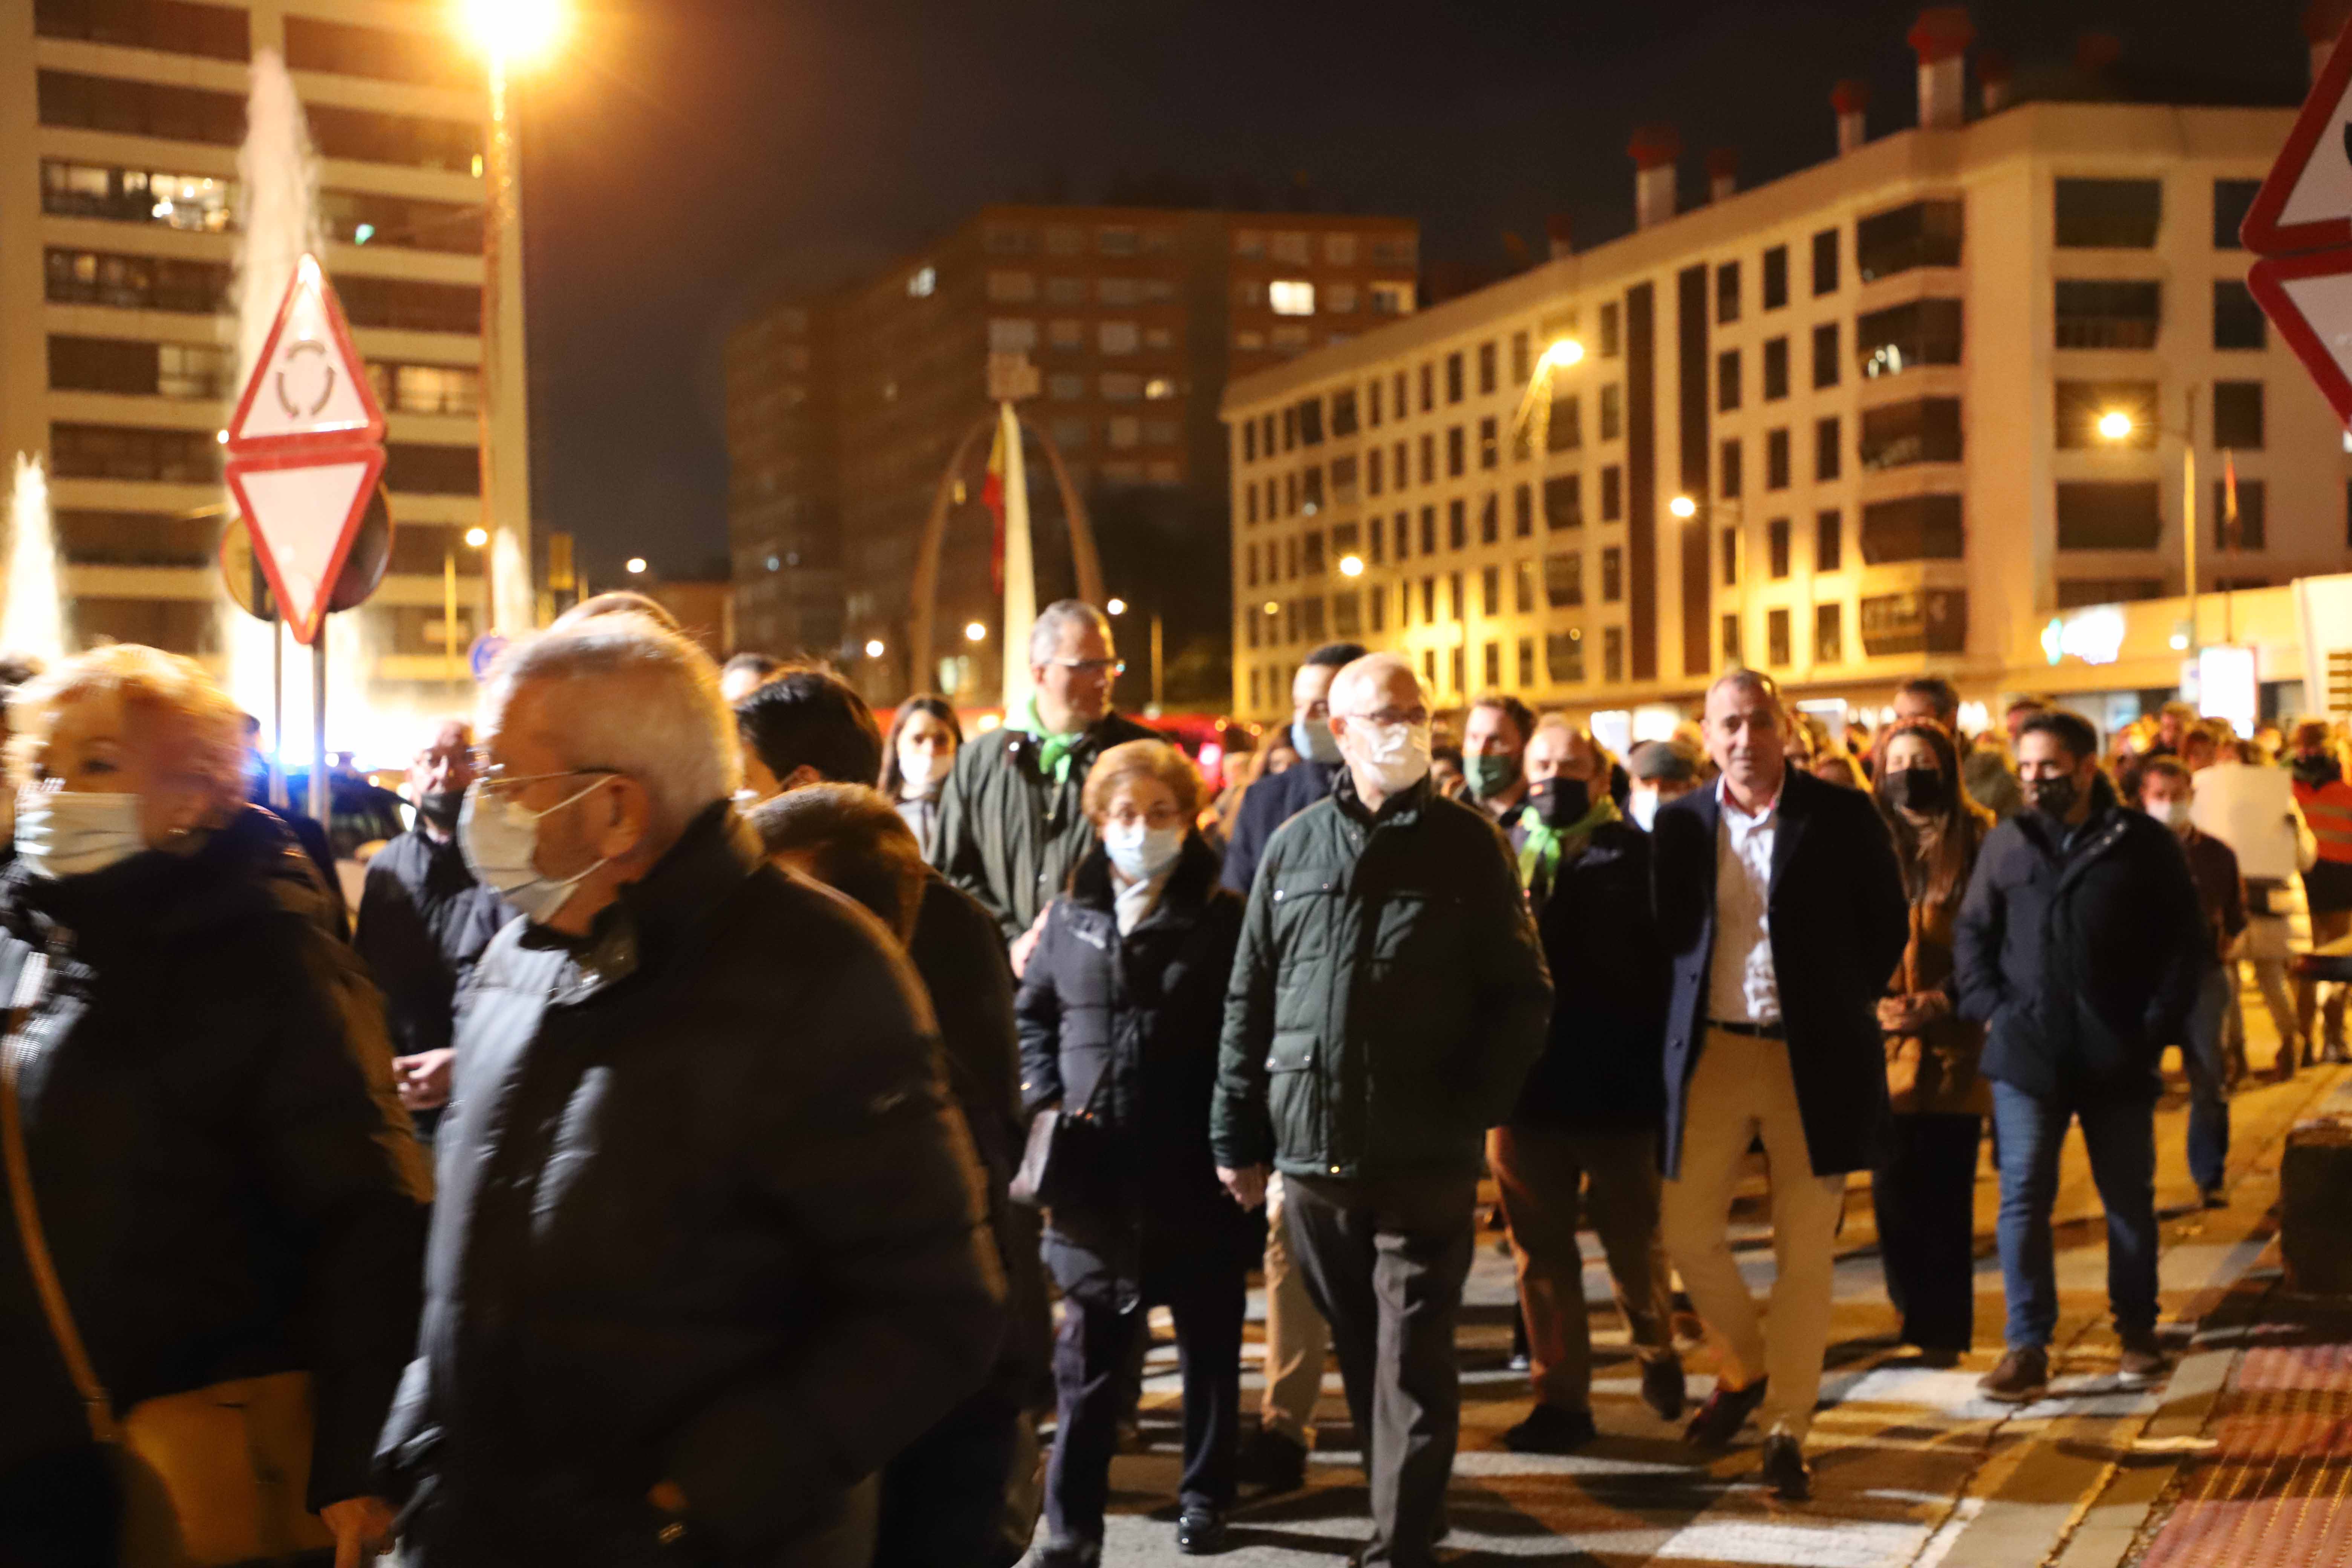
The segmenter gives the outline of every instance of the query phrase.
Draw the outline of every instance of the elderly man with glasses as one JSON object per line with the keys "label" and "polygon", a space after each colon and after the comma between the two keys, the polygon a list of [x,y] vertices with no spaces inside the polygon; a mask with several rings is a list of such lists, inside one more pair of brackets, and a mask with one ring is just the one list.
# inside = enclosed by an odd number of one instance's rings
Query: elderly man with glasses
{"label": "elderly man with glasses", "polygon": [[1459,1429],[1460,1397],[1454,1333],[1474,1247],[1474,1212],[1485,1131],[1507,1118],[1545,1040],[1553,992],[1512,858],[1499,830],[1479,810],[1437,796],[1431,783],[1430,712],[1412,668],[1395,655],[1373,654],[1345,668],[1329,689],[1330,725],[1348,768],[1328,798],[1296,816],[1270,842],[1251,894],[1227,1001],[1211,1140],[1223,1182],[1244,1208],[1262,1203],[1270,1168],[1283,1175],[1290,1249],[1331,1330],[1370,1484],[1373,1534],[1359,1563],[1419,1568],[1432,1562]]}
{"label": "elderly man with glasses", "polygon": [[741,777],[734,723],[709,659],[679,636],[642,616],[618,614],[549,632],[508,654],[482,697],[484,766],[460,815],[459,837],[475,872],[521,913],[486,951],[459,1008],[453,1108],[443,1125],[421,1341],[378,1451],[389,1497],[406,1499],[407,1556],[421,1568],[496,1562],[690,1560],[863,1568],[874,1555],[872,1474],[979,1384],[1000,1342],[1003,1289],[970,1141],[947,1096],[929,1010],[905,962],[877,926],[830,894],[765,866],[759,839],[730,805]]}
{"label": "elderly man with glasses", "polygon": [[962,748],[941,796],[936,864],[986,907],[1003,931],[1016,974],[1023,970],[1042,930],[1043,915],[1096,838],[1079,796],[1095,759],[1118,743],[1162,737],[1111,710],[1112,688],[1123,667],[1116,658],[1109,622],[1100,610],[1079,600],[1063,600],[1039,614],[1029,639],[1034,693],[1023,709],[1007,714],[1003,729]]}

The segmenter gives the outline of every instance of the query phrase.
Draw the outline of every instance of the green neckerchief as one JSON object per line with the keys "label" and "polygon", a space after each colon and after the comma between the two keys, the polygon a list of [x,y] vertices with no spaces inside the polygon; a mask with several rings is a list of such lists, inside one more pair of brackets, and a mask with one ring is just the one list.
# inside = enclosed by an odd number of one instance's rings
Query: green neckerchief
{"label": "green neckerchief", "polygon": [[1057,785],[1067,784],[1073,754],[1087,735],[1084,728],[1066,733],[1055,733],[1047,730],[1039,713],[1036,693],[1033,690],[1014,727],[1024,731],[1037,739],[1043,770],[1053,777]]}
{"label": "green neckerchief", "polygon": [[1530,816],[1518,857],[1522,884],[1539,902],[1549,896],[1561,862],[1581,855],[1595,830],[1605,824],[1623,820],[1613,797],[1604,792],[1581,819],[1566,828],[1553,828]]}

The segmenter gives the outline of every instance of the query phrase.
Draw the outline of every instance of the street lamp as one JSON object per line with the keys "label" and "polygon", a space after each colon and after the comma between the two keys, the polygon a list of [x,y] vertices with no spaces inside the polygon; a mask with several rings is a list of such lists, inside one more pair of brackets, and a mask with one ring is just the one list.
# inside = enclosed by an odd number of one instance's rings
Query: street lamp
{"label": "street lamp", "polygon": [[1543,363],[1552,368],[1572,366],[1581,362],[1585,356],[1585,350],[1580,342],[1571,338],[1563,337],[1555,341],[1548,346],[1542,357]]}
{"label": "street lamp", "polygon": [[[450,544],[445,550],[444,608],[445,612],[445,679],[454,685],[459,678],[456,641],[457,634],[457,584],[455,544]],[[489,536],[483,528],[477,526],[465,531],[462,542],[469,548],[479,550],[488,544]],[[484,611],[481,626],[486,631],[488,624],[488,564],[486,561],[484,567]]]}
{"label": "street lamp", "polygon": [[[494,538],[502,520],[510,527],[528,527],[520,493],[502,500],[500,477],[505,465],[494,442],[493,416],[499,408],[508,355],[502,350],[503,299],[509,264],[518,293],[521,286],[520,223],[514,181],[515,153],[508,105],[509,72],[541,62],[551,53],[565,28],[565,0],[457,0],[455,20],[487,61],[489,132],[481,165],[486,198],[483,232],[478,423],[481,502],[486,537]],[[523,622],[531,617],[528,567],[522,583],[505,585]],[[497,605],[493,596],[490,629],[497,629]],[[519,334],[514,348],[518,358],[522,351]],[[520,550],[517,558],[528,562],[528,550]]]}
{"label": "street lamp", "polygon": [[1698,503],[1689,495],[1675,495],[1669,503],[1669,510],[1673,516],[1680,520],[1687,521],[1695,517],[1698,510]]}
{"label": "street lamp", "polygon": [[867,640],[865,646],[866,655],[870,658],[878,660],[883,658],[887,650],[886,645],[880,638]]}
{"label": "street lamp", "polygon": [[1360,576],[1365,569],[1365,563],[1360,556],[1350,554],[1341,558],[1339,563],[1339,570],[1343,576],[1353,579]]}
{"label": "street lamp", "polygon": [[[2200,647],[2199,619],[2200,592],[2197,553],[2195,404],[2197,388],[2195,384],[2184,388],[2184,424],[2178,430],[2149,420],[2145,426],[2148,434],[2175,436],[2182,441],[2184,478],[2182,512],[2183,545],[2189,628],[2184,650],[2193,658]],[[2142,423],[2126,409],[2110,409],[2099,415],[2094,424],[2098,436],[2112,444],[2119,444],[2142,434]]]}
{"label": "street lamp", "polygon": [[988,635],[988,627],[982,623],[975,621],[968,624],[964,629],[964,636],[969,642],[978,644],[985,641]]}
{"label": "street lamp", "polygon": [[1113,597],[1108,601],[1106,608],[1109,616],[1116,617],[1123,616],[1129,607],[1124,598]]}
{"label": "street lamp", "polygon": [[1553,380],[1557,373],[1579,365],[1587,356],[1581,342],[1565,335],[1551,342],[1538,356],[1512,423],[1516,448],[1523,455],[1531,455],[1548,445]]}
{"label": "street lamp", "polygon": [[643,575],[648,571],[648,563],[645,557],[630,557],[625,564],[626,572],[632,575]]}

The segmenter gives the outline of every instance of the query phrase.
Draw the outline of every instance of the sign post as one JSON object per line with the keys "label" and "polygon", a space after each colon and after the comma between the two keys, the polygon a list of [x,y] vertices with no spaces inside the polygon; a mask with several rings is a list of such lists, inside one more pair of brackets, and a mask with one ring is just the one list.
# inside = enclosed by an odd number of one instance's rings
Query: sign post
{"label": "sign post", "polygon": [[226,479],[250,530],[253,549],[286,626],[313,655],[313,763],[309,793],[310,815],[323,825],[331,808],[326,771],[324,624],[337,584],[383,474],[385,424],[334,291],[316,257],[302,257],[226,433]]}

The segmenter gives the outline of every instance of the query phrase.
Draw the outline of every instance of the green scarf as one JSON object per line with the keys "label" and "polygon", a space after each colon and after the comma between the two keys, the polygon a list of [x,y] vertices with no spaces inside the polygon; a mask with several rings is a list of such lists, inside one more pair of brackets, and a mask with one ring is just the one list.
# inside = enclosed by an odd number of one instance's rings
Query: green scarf
{"label": "green scarf", "polygon": [[1604,791],[1581,819],[1566,828],[1554,828],[1536,819],[1529,822],[1519,853],[1519,871],[1524,887],[1539,905],[1549,895],[1560,864],[1581,855],[1597,827],[1623,819],[1613,797]]}
{"label": "green scarf", "polygon": [[1033,690],[1023,711],[1013,721],[1013,727],[1036,737],[1043,770],[1053,777],[1057,785],[1067,784],[1074,753],[1087,735],[1084,728],[1066,733],[1052,732],[1046,728],[1039,713],[1036,693]]}

